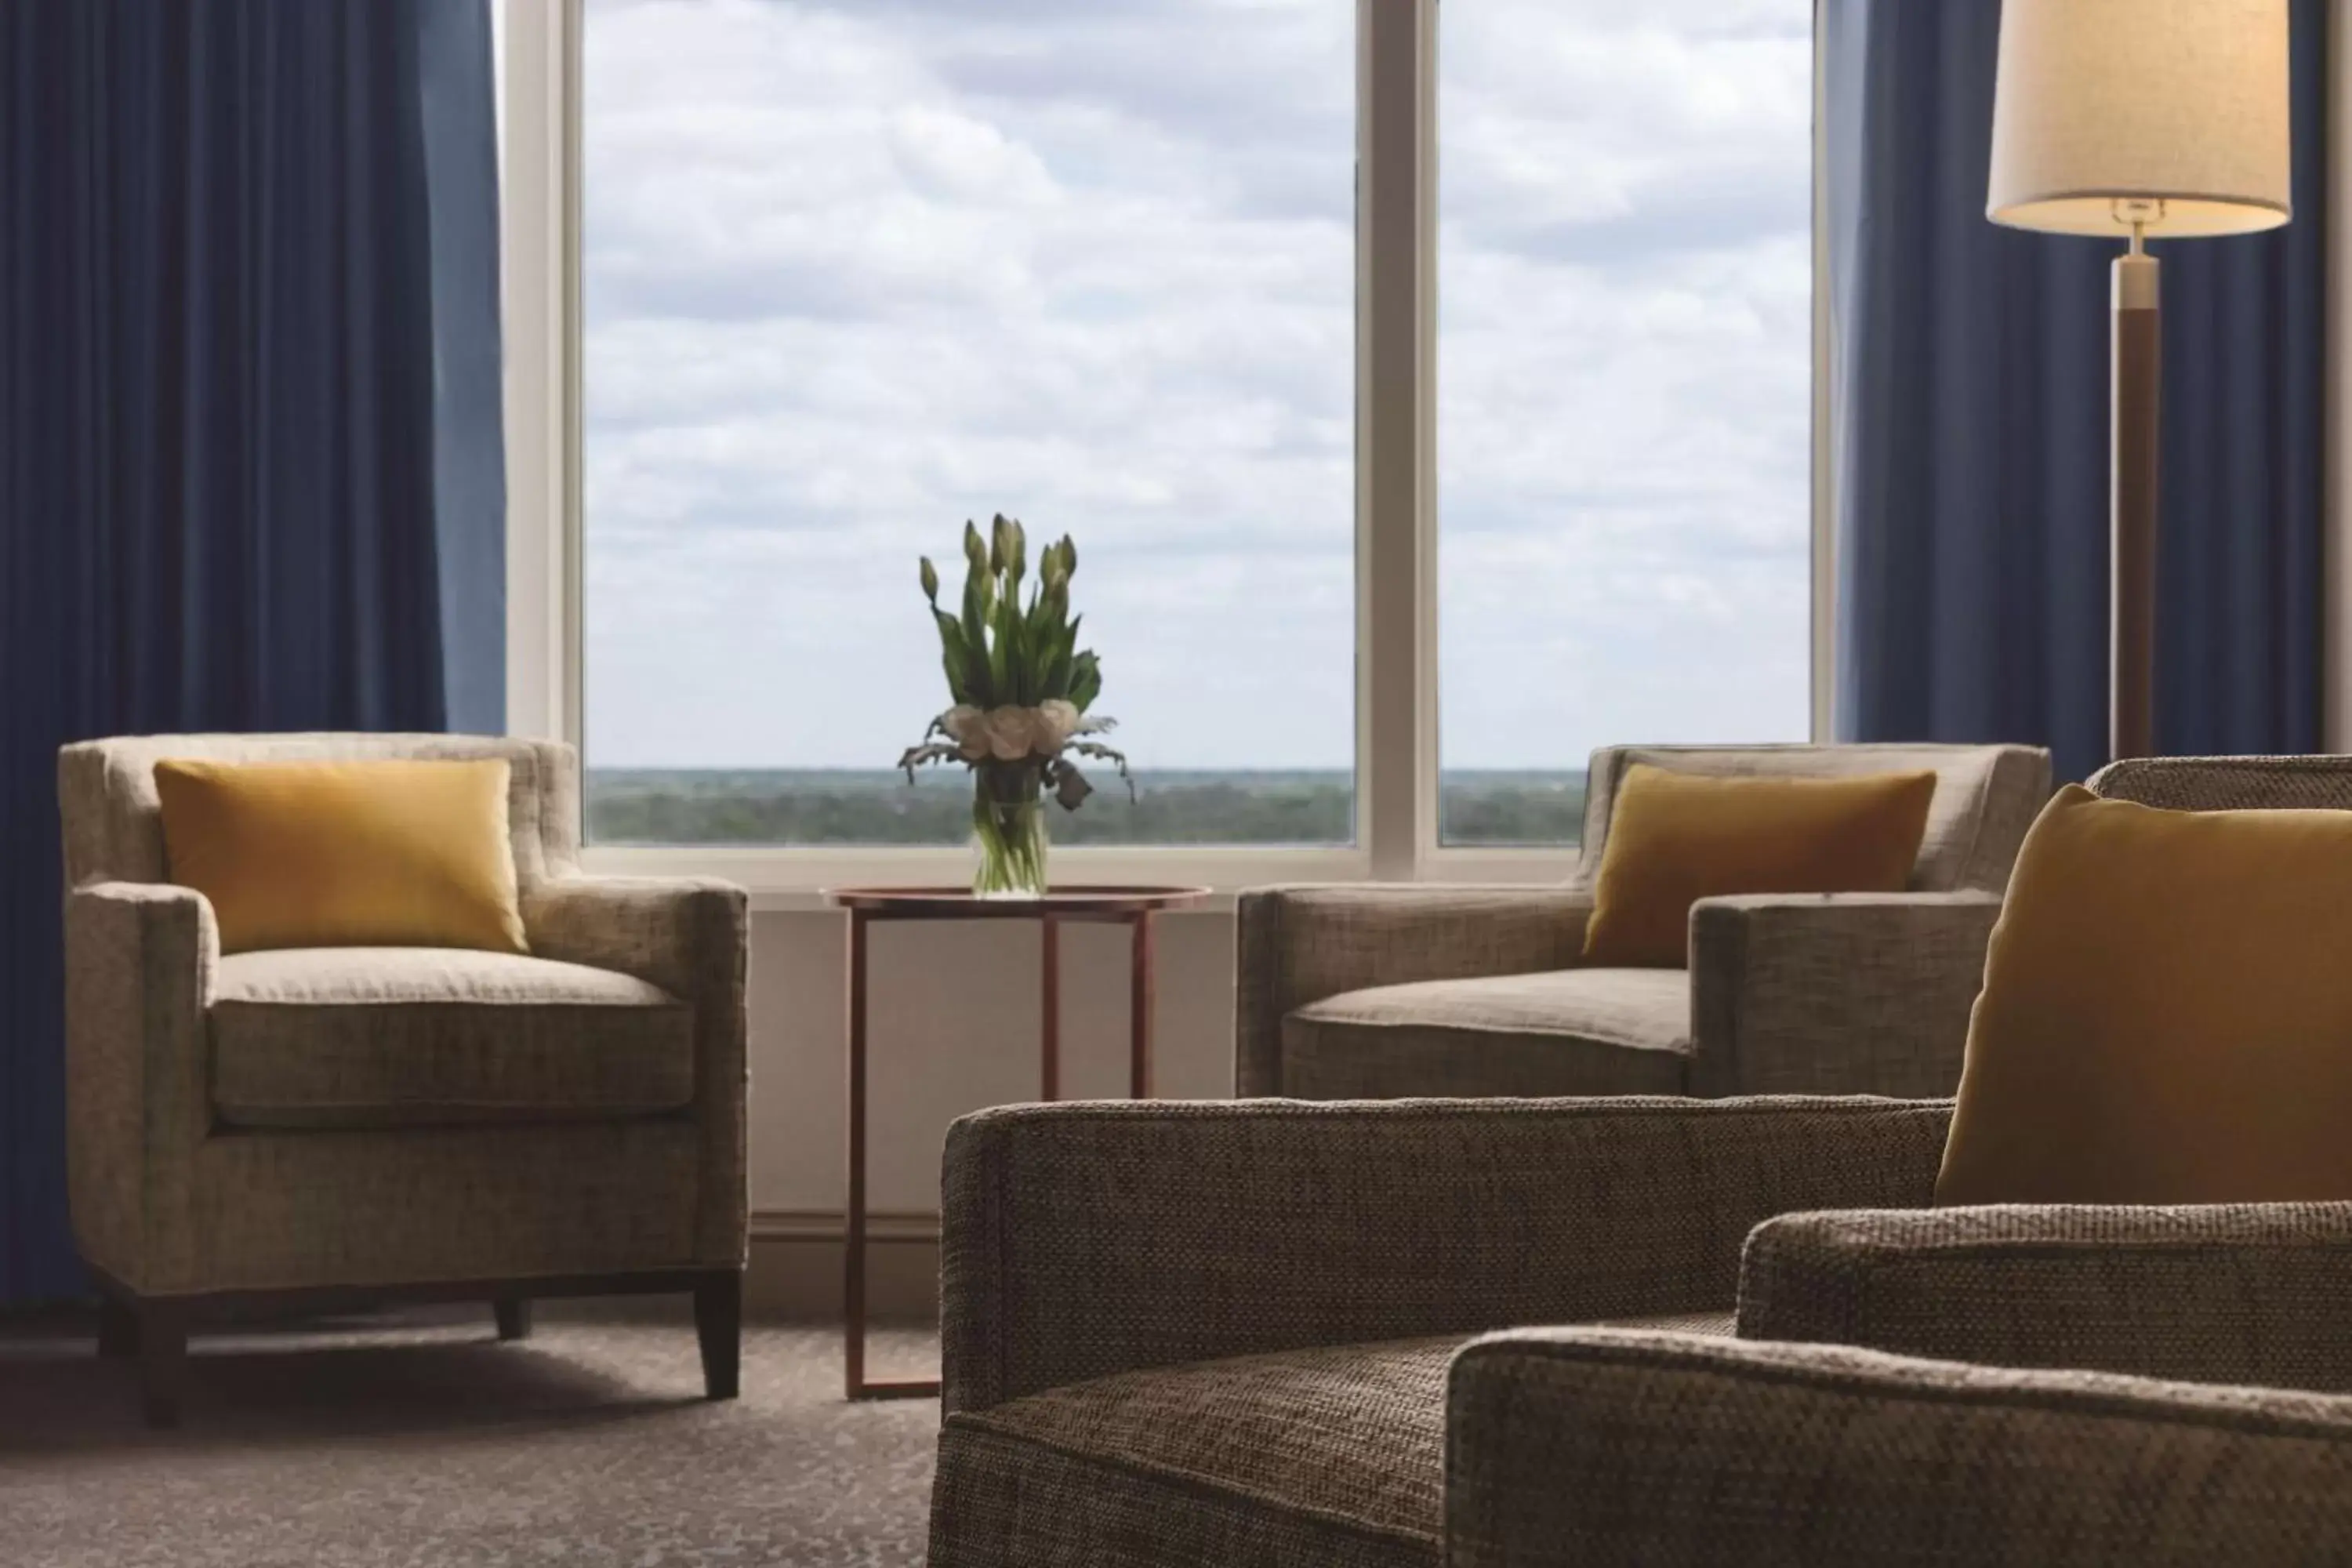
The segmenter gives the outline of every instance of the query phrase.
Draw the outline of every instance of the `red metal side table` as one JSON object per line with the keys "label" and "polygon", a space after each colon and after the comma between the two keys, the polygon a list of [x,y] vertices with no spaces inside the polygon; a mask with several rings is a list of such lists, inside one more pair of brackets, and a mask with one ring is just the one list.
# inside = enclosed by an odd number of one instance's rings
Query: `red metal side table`
{"label": "red metal side table", "polygon": [[1034,920],[1043,924],[1041,1100],[1060,1098],[1059,926],[1066,921],[1124,924],[1131,931],[1130,1095],[1139,1100],[1151,1095],[1151,1017],[1154,997],[1154,918],[1160,911],[1199,904],[1209,895],[1202,887],[1137,887],[1057,888],[1041,897],[982,899],[966,890],[942,888],[845,888],[827,890],[828,900],[849,912],[847,1077],[847,1205],[845,1268],[845,1386],[849,1400],[932,1396],[940,1391],[937,1379],[870,1381],[865,1375],[867,1316],[866,1296],[867,1118],[867,943],[869,925],[882,921]]}

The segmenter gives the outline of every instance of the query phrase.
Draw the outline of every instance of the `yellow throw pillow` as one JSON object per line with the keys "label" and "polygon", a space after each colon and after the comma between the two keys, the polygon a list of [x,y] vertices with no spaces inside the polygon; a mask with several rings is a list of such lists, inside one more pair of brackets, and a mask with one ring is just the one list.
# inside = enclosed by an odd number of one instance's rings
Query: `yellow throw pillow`
{"label": "yellow throw pillow", "polygon": [[2025,839],[1989,951],[1985,984],[1973,1013],[1957,1112],[1937,1184],[1937,1203],[2190,1203],[2352,1198],[2352,811],[2326,810],[2162,811],[2066,787],[2046,808]]}
{"label": "yellow throw pillow", "polygon": [[1635,763],[1620,780],[1597,879],[1583,953],[1586,963],[1603,966],[1679,967],[1686,963],[1690,906],[1702,898],[1754,893],[1895,892],[1906,888],[1924,835],[1937,777],[1932,771],[1843,776],[1718,775],[1682,773]]}
{"label": "yellow throw pillow", "polygon": [[158,763],[155,773],[170,877],[205,894],[215,908],[224,952],[292,947],[375,945],[451,947],[527,952],[509,831],[509,764],[503,761],[397,761],[234,763],[175,760]]}

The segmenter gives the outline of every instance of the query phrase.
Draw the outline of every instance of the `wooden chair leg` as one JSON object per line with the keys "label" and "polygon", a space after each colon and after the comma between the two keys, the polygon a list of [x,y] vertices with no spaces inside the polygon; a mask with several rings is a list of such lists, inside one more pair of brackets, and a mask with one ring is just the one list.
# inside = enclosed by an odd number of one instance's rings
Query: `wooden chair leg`
{"label": "wooden chair leg", "polygon": [[139,1318],[133,1310],[110,1295],[100,1298],[99,1309],[98,1349],[100,1356],[110,1359],[130,1359],[136,1356],[139,1347]]}
{"label": "wooden chair leg", "polygon": [[173,1427],[179,1424],[186,1380],[188,1319],[185,1307],[178,1302],[152,1300],[138,1303],[137,1353],[145,1419],[152,1427]]}
{"label": "wooden chair leg", "polygon": [[495,1300],[493,1304],[498,1337],[501,1341],[519,1341],[529,1337],[532,1328],[531,1301],[522,1298]]}
{"label": "wooden chair leg", "polygon": [[742,1277],[739,1270],[725,1270],[707,1276],[694,1290],[694,1311],[707,1396],[712,1400],[732,1399],[739,1396]]}

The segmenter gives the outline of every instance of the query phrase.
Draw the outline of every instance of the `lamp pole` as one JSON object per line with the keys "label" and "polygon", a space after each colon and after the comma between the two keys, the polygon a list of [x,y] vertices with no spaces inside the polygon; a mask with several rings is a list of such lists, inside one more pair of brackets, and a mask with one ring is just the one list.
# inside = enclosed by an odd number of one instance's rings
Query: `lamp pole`
{"label": "lamp pole", "polygon": [[2144,247],[2149,235],[2167,239],[2252,233],[2284,225],[2292,215],[2289,0],[2002,0],[1986,214],[1994,222],[2028,230],[2111,238],[2128,234],[2128,249],[2113,262],[2110,462],[2110,756],[2126,759],[2152,754],[2161,387],[2158,262]]}
{"label": "lamp pole", "polygon": [[2159,263],[2143,248],[2147,223],[2161,215],[2161,201],[2117,202],[2117,217],[2131,224],[2129,248],[2112,267],[2110,690],[2110,759],[2141,758],[2153,753],[2154,630],[2159,501],[2161,362]]}

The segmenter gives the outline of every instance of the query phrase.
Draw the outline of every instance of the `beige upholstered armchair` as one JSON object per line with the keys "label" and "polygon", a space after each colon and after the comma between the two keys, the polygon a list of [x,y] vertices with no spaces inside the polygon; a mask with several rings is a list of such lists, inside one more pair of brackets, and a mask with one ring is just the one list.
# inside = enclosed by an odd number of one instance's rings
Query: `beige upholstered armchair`
{"label": "beige upholstered armchair", "polygon": [[[578,867],[578,770],[571,749],[552,743],[430,735],[154,736],[76,744],[62,751],[70,1193],[76,1237],[106,1296],[105,1350],[138,1356],[151,1420],[175,1418],[191,1322],[246,1311],[382,1298],[493,1301],[501,1337],[520,1337],[533,1297],[626,1291],[692,1291],[709,1393],[736,1393],[740,1275],[745,1258],[745,896],[724,883],[587,878]],[[153,766],[176,759],[497,758],[510,763],[509,825],[530,955],[419,948],[327,948],[222,954],[209,902],[168,879]]]}
{"label": "beige upholstered armchair", "polygon": [[[2018,746],[1860,745],[1603,749],[1591,756],[1580,869],[1562,886],[1366,885],[1268,889],[1242,896],[1238,926],[1237,1093],[1307,1099],[1628,1094],[1859,1093],[1932,1097],[1952,1093],[1986,945],[2019,844],[2051,791],[2047,752]],[[1692,910],[1688,969],[1580,968],[1579,959],[1617,781],[1639,761],[1683,771],[1729,773],[1834,774],[1933,768],[1939,779],[1910,889],[1900,894],[1763,895],[1703,900]]]}

